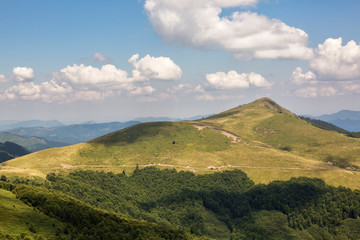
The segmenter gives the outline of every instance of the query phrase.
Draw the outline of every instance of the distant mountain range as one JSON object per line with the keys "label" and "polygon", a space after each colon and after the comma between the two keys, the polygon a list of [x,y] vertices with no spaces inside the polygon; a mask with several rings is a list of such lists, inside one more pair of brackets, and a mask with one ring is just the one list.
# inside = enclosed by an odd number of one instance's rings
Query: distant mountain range
{"label": "distant mountain range", "polygon": [[331,123],[346,130],[354,132],[359,132],[360,130],[360,111],[343,110],[333,114],[327,114],[319,116],[309,116],[309,117],[317,119]]}
{"label": "distant mountain range", "polygon": [[24,147],[29,150],[33,152],[42,150],[55,147],[58,147],[67,146],[71,144],[61,142],[51,141],[36,137],[25,137],[14,134],[7,132],[1,132],[0,135],[0,142],[4,142],[9,141],[17,144]]}
{"label": "distant mountain range", "polygon": [[14,158],[17,157],[23,156],[32,152],[19,145],[12,142],[8,142],[2,143],[0,141],[0,163]]}
{"label": "distant mountain range", "polygon": [[187,118],[179,118],[161,117],[146,117],[138,118],[134,119],[134,121],[145,122],[154,122],[171,121],[178,121],[193,120],[197,120],[205,118],[215,114],[208,114],[206,115],[199,115]]}
{"label": "distant mountain range", "polygon": [[[153,122],[176,121],[203,119],[212,115],[199,115],[194,117],[186,118],[154,117],[149,117],[137,118],[133,121],[123,122],[114,122],[102,123],[88,122],[80,124],[65,125],[57,120],[45,121],[38,120],[22,121],[0,121],[0,131],[5,131],[0,133],[0,142],[4,142],[9,141],[20,145],[33,152],[45,149],[70,145],[88,141],[92,139],[100,137],[109,133],[123,129],[142,122]],[[344,110],[337,113],[319,116],[306,116],[308,117],[325,121],[352,132],[356,132],[360,131],[360,111],[354,111]]]}
{"label": "distant mountain range", "polygon": [[104,135],[127,127],[140,123],[139,121],[131,121],[127,122],[114,122],[95,124],[77,124],[65,126],[55,127],[50,128],[42,127],[25,127],[8,130],[8,132],[20,136],[27,138],[34,137],[43,139],[47,139],[44,141],[50,141],[60,143],[67,145],[79,143],[87,141]]}
{"label": "distant mountain range", "polygon": [[210,115],[199,115],[194,117],[186,118],[152,117],[138,118],[132,121],[124,122],[119,122],[97,123],[91,121],[86,123],[66,125],[56,120],[46,121],[37,120],[25,121],[13,121],[9,120],[5,121],[0,121],[0,131],[4,131],[0,135],[0,141],[10,141],[18,144],[32,151],[37,151],[49,148],[60,147],[85,142],[90,140],[127,127],[143,122],[148,122],[177,121],[201,119]]}
{"label": "distant mountain range", "polygon": [[20,121],[4,120],[2,121],[0,121],[0,131],[4,131],[17,128],[24,127],[42,127],[49,128],[63,126],[64,124],[56,120],[43,121],[39,120]]}

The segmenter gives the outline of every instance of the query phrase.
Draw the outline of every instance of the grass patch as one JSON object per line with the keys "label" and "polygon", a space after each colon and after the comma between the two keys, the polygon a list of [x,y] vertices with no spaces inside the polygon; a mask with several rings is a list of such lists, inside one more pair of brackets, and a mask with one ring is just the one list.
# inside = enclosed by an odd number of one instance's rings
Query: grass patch
{"label": "grass patch", "polygon": [[56,228],[62,228],[64,224],[56,220],[49,217],[42,213],[37,211],[32,207],[28,206],[18,199],[16,198],[14,194],[4,189],[0,189],[0,232],[4,234],[16,235],[20,235],[22,233],[26,233],[32,236],[36,234],[44,237],[55,236],[56,232]]}

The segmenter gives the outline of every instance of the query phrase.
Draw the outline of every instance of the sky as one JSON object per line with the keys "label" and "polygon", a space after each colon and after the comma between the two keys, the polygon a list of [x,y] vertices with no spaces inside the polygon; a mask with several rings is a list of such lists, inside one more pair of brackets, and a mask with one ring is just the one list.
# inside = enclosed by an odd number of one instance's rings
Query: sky
{"label": "sky", "polygon": [[124,121],[147,116],[187,117],[217,113],[255,100],[262,97],[270,97],[284,107],[300,115],[318,115],[332,113],[345,109],[360,111],[360,31],[358,25],[360,21],[360,1],[356,0],[179,0],[30,0],[0,0],[0,105],[2,112],[0,120],[28,120],[32,119],[70,121]]}

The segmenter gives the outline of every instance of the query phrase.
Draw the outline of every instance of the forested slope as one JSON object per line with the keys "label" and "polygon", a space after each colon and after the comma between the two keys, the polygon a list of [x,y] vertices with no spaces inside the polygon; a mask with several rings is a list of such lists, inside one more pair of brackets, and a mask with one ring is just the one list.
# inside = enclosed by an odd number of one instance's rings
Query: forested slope
{"label": "forested slope", "polygon": [[[36,239],[42,238],[57,239],[77,239],[81,240],[102,239],[152,239],[156,240],[161,239],[191,239],[195,238],[187,234],[182,231],[161,226],[143,221],[133,220],[117,214],[94,208],[87,204],[56,191],[43,187],[9,183],[0,181],[0,188],[16,193],[16,197],[39,212],[44,214],[51,218],[53,222],[60,221],[61,225],[57,227],[55,235],[45,236],[32,235]],[[5,238],[10,239],[17,236],[10,233],[1,234],[10,236]],[[42,227],[41,225],[34,225],[33,230]],[[6,218],[0,220],[2,224],[6,224]],[[30,229],[30,234],[37,232]],[[17,224],[13,224],[13,228],[18,227]]]}
{"label": "forested slope", "polygon": [[242,171],[238,170],[202,175],[197,175],[187,172],[177,172],[173,170],[159,170],[153,167],[143,169],[137,169],[132,175],[84,171],[74,172],[67,176],[59,176],[52,174],[47,177],[51,183],[49,187],[70,195],[97,207],[159,224],[165,226],[180,229],[201,236],[205,236],[218,239],[360,239],[360,231],[355,230],[360,228],[360,192],[341,187],[336,188],[325,184],[323,180],[300,177],[286,181],[276,181],[266,185],[255,185]]}

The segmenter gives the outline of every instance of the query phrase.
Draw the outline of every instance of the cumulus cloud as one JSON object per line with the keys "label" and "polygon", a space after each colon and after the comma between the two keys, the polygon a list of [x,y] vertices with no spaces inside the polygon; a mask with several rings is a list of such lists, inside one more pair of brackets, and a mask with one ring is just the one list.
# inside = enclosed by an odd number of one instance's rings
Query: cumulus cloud
{"label": "cumulus cloud", "polygon": [[20,82],[25,81],[25,80],[34,78],[34,70],[32,68],[28,67],[14,67],[12,73],[13,71],[13,77],[16,81]]}
{"label": "cumulus cloud", "polygon": [[350,41],[344,46],[342,46],[342,38],[335,39],[329,38],[323,44],[319,44],[316,50],[316,54],[314,58],[310,61],[310,68],[317,73],[320,78],[324,79],[347,80],[358,78],[360,78],[360,45],[357,45],[355,41]]}
{"label": "cumulus cloud", "polygon": [[151,79],[162,80],[179,80],[182,76],[182,71],[180,67],[173,62],[170,58],[166,57],[154,57],[147,55],[139,60],[139,54],[135,54],[128,60],[130,64],[132,64],[134,69],[132,72],[134,80],[139,81],[143,81]]}
{"label": "cumulus cloud", "polygon": [[73,66],[68,65],[67,67],[60,70],[64,77],[74,84],[108,84],[117,83],[132,82],[128,77],[128,73],[125,71],[117,68],[113,65],[109,64],[103,65],[100,69],[95,67],[89,66],[85,66],[84,64],[78,65],[74,64]]}
{"label": "cumulus cloud", "polygon": [[220,17],[223,8],[229,7],[246,6],[255,6],[258,0],[202,0],[194,1],[186,0],[182,1],[174,0],[146,0],[144,6],[155,31],[167,41],[188,46],[206,48],[219,46],[230,52],[235,56],[241,58],[259,58],[276,59],[280,58],[297,59],[310,59],[313,55],[313,50],[307,47],[308,36],[303,30],[289,26],[277,19],[270,19],[265,16],[252,12],[235,12],[229,17]]}
{"label": "cumulus cloud", "polygon": [[168,94],[172,94],[174,95],[178,93],[192,93],[194,91],[194,87],[192,85],[188,84],[177,84],[179,85],[172,86],[172,87],[167,89],[166,92],[170,93]]}
{"label": "cumulus cloud", "polygon": [[130,96],[147,95],[151,95],[157,90],[150,86],[145,86],[143,87],[135,87],[132,91],[131,90],[129,94]]}
{"label": "cumulus cloud", "polygon": [[168,88],[164,91],[159,91],[154,94],[150,93],[153,95],[149,96],[143,96],[138,98],[137,101],[144,102],[153,102],[166,100],[170,99],[175,100],[179,100],[180,95],[181,96],[188,96],[191,94],[195,94],[193,93],[200,94],[198,93],[204,94],[206,93],[202,86],[200,85],[194,87],[193,85],[189,84],[179,84]]}
{"label": "cumulus cloud", "polygon": [[195,87],[194,92],[199,93],[205,93],[205,92],[204,88],[200,85],[199,85]]}
{"label": "cumulus cloud", "polygon": [[292,72],[292,75],[290,79],[291,79],[292,83],[299,85],[308,84],[316,84],[317,82],[317,78],[316,74],[311,71],[306,72],[308,73],[303,73],[303,72],[302,68],[298,67]]}
{"label": "cumulus cloud", "polygon": [[296,96],[307,98],[324,97],[328,97],[338,95],[338,90],[331,86],[321,87],[317,86],[315,87],[308,87],[300,89],[298,89],[295,93]]}
{"label": "cumulus cloud", "polygon": [[243,73],[240,74],[235,71],[230,71],[227,73],[223,72],[219,72],[211,74],[206,74],[206,79],[209,84],[213,87],[217,89],[221,89],[225,90],[230,89],[240,88],[259,87],[269,87],[272,85],[268,82],[267,82],[265,78],[259,74],[253,72],[249,74]]}
{"label": "cumulus cloud", "polygon": [[93,55],[93,59],[96,61],[101,62],[111,62],[113,59],[110,57],[108,57],[98,52],[97,52]]}
{"label": "cumulus cloud", "polygon": [[7,80],[7,78],[2,74],[0,74],[0,82],[6,82]]}
{"label": "cumulus cloud", "polygon": [[45,102],[51,102],[66,99],[67,94],[74,92],[71,86],[64,82],[59,84],[52,80],[48,82],[44,82],[40,84],[36,84],[32,82],[23,82],[13,86],[7,89],[4,93],[0,94],[0,99],[13,100],[17,99],[26,100],[41,100]]}
{"label": "cumulus cloud", "polygon": [[[133,76],[129,76],[127,72],[111,64],[106,64],[99,68],[82,64],[69,65],[57,72],[52,73],[52,79],[38,84],[31,81],[24,81],[34,77],[33,69],[24,67],[18,67],[13,69],[13,77],[19,82],[5,90],[0,92],[0,100],[13,100],[17,99],[24,100],[40,100],[46,102],[68,102],[82,100],[101,100],[113,96],[124,94],[128,96],[145,97],[149,99],[157,90],[150,85],[149,81],[153,79],[162,80],[178,80],[182,75],[181,68],[173,62],[170,58],[164,57],[154,57],[147,55],[143,58],[139,60],[139,55],[135,54],[129,60],[133,67]],[[158,94],[154,97],[161,100],[172,96],[169,93]],[[179,91],[189,88],[187,85],[177,85],[171,91]],[[7,80],[4,75],[0,75],[0,81]]]}
{"label": "cumulus cloud", "polygon": [[24,82],[26,83],[21,83],[17,85],[13,86],[6,90],[4,95],[5,99],[11,99],[9,100],[15,99],[19,97],[25,100],[33,100],[40,99],[40,94],[41,90],[39,85],[37,85],[32,82]]}

